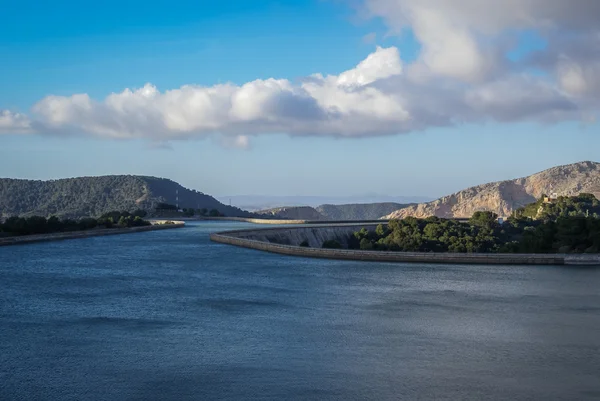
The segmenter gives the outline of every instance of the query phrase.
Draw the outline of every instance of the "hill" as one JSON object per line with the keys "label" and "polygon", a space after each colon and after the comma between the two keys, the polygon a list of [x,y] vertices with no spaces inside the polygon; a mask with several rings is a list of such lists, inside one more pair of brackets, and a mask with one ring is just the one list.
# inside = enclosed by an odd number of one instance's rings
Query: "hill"
{"label": "hill", "polygon": [[250,212],[280,208],[286,205],[301,206],[309,206],[315,208],[326,205],[347,206],[369,204],[376,204],[391,203],[400,204],[396,209],[400,208],[404,205],[429,202],[434,198],[419,196],[393,196],[378,194],[363,194],[365,195],[345,196],[328,196],[322,195],[310,196],[287,196],[265,195],[239,195],[223,196],[215,197],[221,202],[234,205]]}
{"label": "hill", "polygon": [[250,217],[250,213],[234,207],[224,205],[212,197],[203,193],[185,188],[172,180],[154,177],[126,175],[113,175],[115,176],[83,177],[44,181],[0,178],[0,217],[6,217],[15,215],[26,216],[38,215],[76,218],[85,216],[96,217],[110,211],[133,211],[137,209],[152,210],[160,203],[176,204],[177,195],[180,208],[209,209],[216,209],[227,216]]}
{"label": "hill", "polygon": [[386,203],[352,204],[338,205],[325,204],[317,207],[316,210],[328,220],[375,220],[383,216],[408,205],[404,204],[388,202]]}
{"label": "hill", "polygon": [[431,202],[408,206],[400,209],[382,217],[386,219],[399,219],[411,216],[419,218],[434,216],[446,218],[469,218],[477,211],[492,211],[500,216],[507,217],[515,210],[538,200],[542,195],[555,193],[559,196],[573,196],[582,193],[590,193],[600,198],[600,163],[586,161],[573,164],[555,167],[527,177],[475,186]]}
{"label": "hill", "polygon": [[503,223],[498,222],[496,213],[486,211],[475,212],[471,218],[464,222],[453,219],[445,219],[434,217],[419,219],[412,217],[390,221],[387,225],[379,225],[374,231],[363,228],[349,236],[347,243],[349,249],[413,252],[510,253],[598,253],[600,249],[600,202],[593,194],[583,193],[574,197],[563,196],[552,198],[543,197],[538,201],[518,209]]}
{"label": "hill", "polygon": [[315,208],[307,206],[295,206],[293,207],[281,207],[258,211],[256,213],[265,217],[272,218],[282,219],[299,220],[326,220],[325,216],[321,215]]}
{"label": "hill", "polygon": [[283,207],[276,208],[259,211],[256,213],[283,219],[314,220],[333,220],[337,221],[342,220],[375,220],[385,214],[406,206],[406,204],[389,202],[387,203],[353,204],[337,205],[327,204],[319,206],[315,208],[307,206]]}

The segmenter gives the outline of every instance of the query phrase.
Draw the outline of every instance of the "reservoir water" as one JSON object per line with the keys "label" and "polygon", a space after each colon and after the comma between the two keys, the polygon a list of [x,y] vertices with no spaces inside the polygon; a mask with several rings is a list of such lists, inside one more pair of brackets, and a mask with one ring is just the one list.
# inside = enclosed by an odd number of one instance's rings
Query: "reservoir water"
{"label": "reservoir water", "polygon": [[600,268],[551,267],[407,265],[303,259],[258,252],[209,242],[208,233],[250,226],[245,224],[203,222],[181,229],[0,248],[0,400],[412,400],[600,400]]}

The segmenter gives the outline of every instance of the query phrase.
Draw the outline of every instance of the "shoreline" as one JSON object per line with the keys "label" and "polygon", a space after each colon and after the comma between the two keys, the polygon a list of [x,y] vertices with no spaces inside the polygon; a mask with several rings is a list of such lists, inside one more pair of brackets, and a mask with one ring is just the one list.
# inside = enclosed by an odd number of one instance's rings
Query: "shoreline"
{"label": "shoreline", "polygon": [[[303,247],[296,245],[286,245],[274,242],[270,242],[269,238],[288,239],[299,239],[306,235],[317,235],[319,230],[346,227],[352,227],[351,225],[341,226],[332,225],[317,227],[296,227],[238,230],[210,234],[210,240],[214,242],[283,255],[316,258],[342,260],[403,263],[460,264],[499,265],[561,265],[584,266],[600,266],[600,254],[536,254],[454,253],[369,251],[345,249],[328,249],[317,247]],[[364,225],[356,225],[356,227],[364,227]]]}
{"label": "shoreline", "polygon": [[73,239],[87,238],[91,237],[102,236],[137,233],[169,229],[181,228],[185,227],[185,222],[181,221],[174,221],[175,224],[164,224],[164,220],[158,221],[154,220],[152,225],[148,226],[121,228],[99,229],[95,229],[80,231],[74,231],[32,235],[5,237],[0,237],[0,246],[20,245],[25,244]]}

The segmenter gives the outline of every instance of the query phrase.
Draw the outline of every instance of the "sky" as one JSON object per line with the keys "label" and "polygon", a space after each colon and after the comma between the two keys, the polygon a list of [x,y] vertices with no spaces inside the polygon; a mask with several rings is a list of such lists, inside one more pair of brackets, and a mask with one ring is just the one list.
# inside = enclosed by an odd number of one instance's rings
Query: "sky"
{"label": "sky", "polygon": [[600,3],[596,0],[356,0],[220,1],[108,0],[99,4],[77,1],[0,1],[0,177],[42,179],[111,174],[141,174],[170,178],[185,186],[218,196],[245,194],[347,196],[366,194],[437,197],[477,184],[528,175],[553,166],[587,160],[600,161],[600,27]]}

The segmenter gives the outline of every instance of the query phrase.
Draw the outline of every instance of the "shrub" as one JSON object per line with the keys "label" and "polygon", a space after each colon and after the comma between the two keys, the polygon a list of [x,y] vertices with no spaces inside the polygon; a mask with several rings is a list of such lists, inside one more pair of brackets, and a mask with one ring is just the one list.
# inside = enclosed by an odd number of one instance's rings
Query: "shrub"
{"label": "shrub", "polygon": [[331,249],[342,249],[342,245],[337,241],[335,240],[327,240],[323,242],[322,247],[322,248]]}

